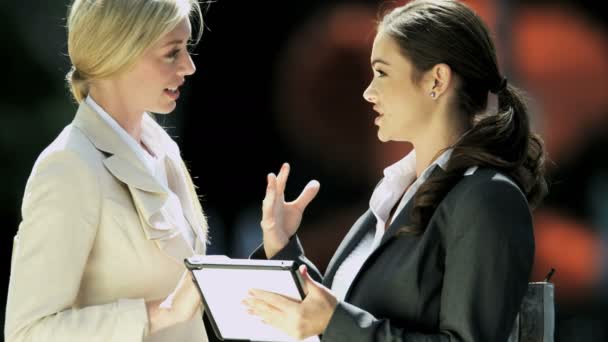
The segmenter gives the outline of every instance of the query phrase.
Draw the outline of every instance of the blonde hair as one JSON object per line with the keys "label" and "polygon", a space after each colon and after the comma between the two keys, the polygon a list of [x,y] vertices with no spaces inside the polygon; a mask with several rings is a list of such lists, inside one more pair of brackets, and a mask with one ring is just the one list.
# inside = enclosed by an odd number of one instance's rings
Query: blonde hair
{"label": "blonde hair", "polygon": [[75,0],[70,7],[67,24],[68,32],[68,53],[73,67],[65,77],[76,102],[82,102],[89,92],[90,81],[112,77],[130,69],[147,48],[154,44],[163,36],[172,30],[185,18],[192,18],[198,25],[198,33],[194,40],[195,45],[199,41],[203,31],[203,23],[201,9],[197,0]]}

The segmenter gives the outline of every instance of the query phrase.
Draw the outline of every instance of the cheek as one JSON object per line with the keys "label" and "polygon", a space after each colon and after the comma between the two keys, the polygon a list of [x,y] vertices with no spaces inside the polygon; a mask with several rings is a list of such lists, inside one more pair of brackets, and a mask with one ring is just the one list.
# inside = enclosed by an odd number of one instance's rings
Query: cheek
{"label": "cheek", "polygon": [[402,92],[398,91],[398,89],[392,89],[385,93],[385,98],[387,114],[391,116],[398,117],[403,117],[409,110],[409,102],[406,94]]}
{"label": "cheek", "polygon": [[403,116],[405,116],[409,119],[413,119],[421,114],[424,110],[424,102],[419,93],[413,89],[399,88],[395,87],[389,95],[390,97],[390,102],[396,114],[399,113]]}
{"label": "cheek", "polygon": [[382,101],[393,110],[398,110],[402,108],[404,104],[408,99],[408,93],[397,80],[383,85],[381,93],[382,95]]}
{"label": "cheek", "polygon": [[138,86],[147,89],[156,89],[157,91],[161,91],[167,86],[170,81],[171,77],[170,77],[172,68],[168,63],[160,62],[155,63],[148,63],[140,68],[138,78],[139,82]]}

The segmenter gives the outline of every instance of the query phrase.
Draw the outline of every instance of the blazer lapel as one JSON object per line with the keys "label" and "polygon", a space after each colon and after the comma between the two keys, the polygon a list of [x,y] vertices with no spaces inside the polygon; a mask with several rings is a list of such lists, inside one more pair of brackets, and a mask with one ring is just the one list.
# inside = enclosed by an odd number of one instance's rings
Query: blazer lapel
{"label": "blazer lapel", "polygon": [[361,240],[368,231],[376,222],[375,216],[369,208],[355,223],[344,238],[331,259],[326,270],[323,282],[325,286],[331,287],[336,272],[338,268]]}
{"label": "blazer lapel", "polygon": [[[412,223],[411,218],[411,212],[413,208],[414,200],[413,196],[404,207],[397,215],[390,225],[385,233],[377,250],[379,250],[390,240],[395,237],[398,232],[403,228],[408,226]],[[442,174],[446,172],[440,167],[436,165],[433,170],[429,176],[427,180],[429,180]]]}
{"label": "blazer lapel", "polygon": [[[383,236],[379,246],[374,250],[366,260],[354,278],[344,298],[348,300],[350,294],[356,283],[367,267],[370,261],[373,260],[375,255],[381,252],[388,243],[394,239],[395,239],[400,229],[406,227],[412,223],[411,218],[411,212],[413,208],[413,197],[412,197],[391,223]],[[430,179],[444,172],[438,165],[434,169],[428,179]]]}
{"label": "blazer lapel", "polygon": [[166,163],[169,182],[169,186],[179,198],[185,218],[189,223],[193,230],[197,238],[195,240],[195,252],[198,254],[205,254],[208,229],[207,221],[203,214],[195,189],[188,172],[181,158],[175,158],[175,156],[168,155],[166,159]]}
{"label": "blazer lapel", "polygon": [[[411,220],[409,213],[413,205],[410,200],[403,209],[398,214],[388,228],[383,236],[379,246],[373,251],[370,254],[366,259],[361,267],[353,279],[345,295],[345,300],[348,300],[350,294],[356,283],[367,267],[375,255],[383,250],[386,244],[394,238],[399,229],[409,224]],[[373,218],[373,214],[370,209],[369,211]],[[359,242],[362,236],[357,239]],[[339,261],[342,262],[344,258]]]}
{"label": "blazer lapel", "polygon": [[157,124],[157,122],[148,116],[144,116],[142,123],[142,139],[145,135],[145,142],[155,150],[164,152],[164,161],[169,189],[175,194],[180,202],[184,216],[192,229],[196,237],[194,243],[194,251],[198,254],[205,254],[206,250],[208,226],[193,183],[188,170],[181,157],[180,151],[176,143],[171,139],[163,128]]}
{"label": "blazer lapel", "polygon": [[[82,101],[72,124],[81,130],[99,150],[110,156],[102,161],[107,170],[116,178],[127,186],[131,195],[145,234],[148,239],[154,241],[161,251],[181,264],[185,258],[191,256],[194,251],[185,240],[177,226],[171,219],[166,210],[169,195],[168,190],[153,177],[134,152],[125,143],[115,130],[106,123],[87,103]],[[145,116],[144,121],[153,119]]]}

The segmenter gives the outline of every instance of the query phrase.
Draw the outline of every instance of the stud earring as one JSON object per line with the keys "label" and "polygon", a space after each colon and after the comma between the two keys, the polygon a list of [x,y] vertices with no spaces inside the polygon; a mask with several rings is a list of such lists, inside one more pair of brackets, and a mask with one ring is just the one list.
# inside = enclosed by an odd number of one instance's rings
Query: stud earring
{"label": "stud earring", "polygon": [[436,94],[435,91],[431,91],[430,95],[434,100],[436,98]]}

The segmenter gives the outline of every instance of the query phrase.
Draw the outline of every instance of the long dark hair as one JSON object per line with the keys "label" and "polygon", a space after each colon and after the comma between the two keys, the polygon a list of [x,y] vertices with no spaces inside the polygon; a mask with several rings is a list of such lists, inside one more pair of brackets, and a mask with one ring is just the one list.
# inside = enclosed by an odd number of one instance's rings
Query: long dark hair
{"label": "long dark hair", "polygon": [[[532,208],[537,206],[547,191],[544,166],[545,153],[543,143],[539,136],[531,132],[527,107],[522,92],[507,81],[499,71],[494,44],[483,21],[466,5],[452,0],[415,0],[384,15],[379,25],[379,30],[391,36],[400,46],[401,52],[415,67],[414,79],[441,62],[447,64],[460,80],[456,90],[455,103],[459,115],[465,116],[471,127],[454,145],[449,146],[453,151],[444,173],[430,178],[419,189],[413,199],[411,226],[405,228],[405,232],[422,233],[438,204],[471,166],[488,167],[496,169],[512,178],[520,187]],[[498,97],[498,111],[491,113],[487,112],[488,92],[494,92]]]}

